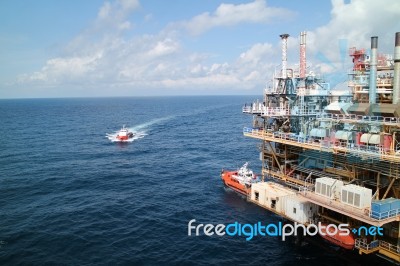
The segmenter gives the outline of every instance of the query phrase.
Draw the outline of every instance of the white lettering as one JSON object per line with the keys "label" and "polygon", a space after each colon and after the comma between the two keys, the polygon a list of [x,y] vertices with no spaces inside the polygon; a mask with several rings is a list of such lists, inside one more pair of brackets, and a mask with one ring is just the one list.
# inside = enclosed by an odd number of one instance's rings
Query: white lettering
{"label": "white lettering", "polygon": [[214,232],[211,231],[215,228],[214,227],[212,224],[206,224],[204,227],[204,234],[208,236],[210,236],[214,235]]}

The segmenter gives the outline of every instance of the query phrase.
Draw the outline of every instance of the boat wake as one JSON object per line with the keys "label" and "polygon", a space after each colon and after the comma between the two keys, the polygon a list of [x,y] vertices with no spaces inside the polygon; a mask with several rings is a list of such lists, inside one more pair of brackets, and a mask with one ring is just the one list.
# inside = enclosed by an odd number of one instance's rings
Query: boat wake
{"label": "boat wake", "polygon": [[131,127],[128,127],[127,130],[132,133],[132,136],[126,139],[122,139],[118,136],[121,131],[114,131],[116,132],[110,134],[106,134],[106,137],[112,142],[132,142],[136,140],[140,139],[146,136],[147,134],[148,129],[152,126],[156,124],[159,124],[174,118],[176,116],[168,116],[166,117],[154,119],[150,121]]}
{"label": "boat wake", "polygon": [[159,118],[151,120],[142,124],[137,125],[129,128],[129,130],[134,131],[132,132],[139,131],[143,131],[145,134],[149,128],[154,125],[159,124],[160,124],[167,121],[172,119],[176,117],[174,116],[167,116],[165,117]]}

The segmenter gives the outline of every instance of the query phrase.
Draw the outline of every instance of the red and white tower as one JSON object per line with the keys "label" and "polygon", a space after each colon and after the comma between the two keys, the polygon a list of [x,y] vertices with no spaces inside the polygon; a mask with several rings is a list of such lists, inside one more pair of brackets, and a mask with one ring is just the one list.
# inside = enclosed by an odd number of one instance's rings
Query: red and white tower
{"label": "red and white tower", "polygon": [[306,74],[306,33],[305,31],[300,33],[300,62],[299,77],[301,78],[305,78]]}

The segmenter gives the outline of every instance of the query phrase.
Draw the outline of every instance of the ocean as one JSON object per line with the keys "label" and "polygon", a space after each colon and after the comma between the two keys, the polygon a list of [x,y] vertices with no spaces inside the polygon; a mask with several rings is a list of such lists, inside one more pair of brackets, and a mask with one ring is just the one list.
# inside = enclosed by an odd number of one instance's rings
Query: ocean
{"label": "ocean", "polygon": [[[241,113],[242,104],[261,98],[256,96],[183,96],[177,97],[85,98],[51,99],[24,99],[0,100],[0,265],[7,265],[251,265],[364,265],[375,262],[375,257],[357,255],[355,251],[345,252],[316,236],[299,242],[294,237],[283,241],[277,237],[257,236],[247,242],[244,236],[188,235],[188,222],[195,218],[196,224],[261,223],[279,223],[281,218],[249,202],[243,197],[223,187],[220,177],[221,168],[236,169],[247,162],[256,173],[262,171],[257,141],[243,136],[243,127],[251,125],[252,117]],[[119,130],[123,124],[142,135],[131,143],[111,143],[105,135]]]}

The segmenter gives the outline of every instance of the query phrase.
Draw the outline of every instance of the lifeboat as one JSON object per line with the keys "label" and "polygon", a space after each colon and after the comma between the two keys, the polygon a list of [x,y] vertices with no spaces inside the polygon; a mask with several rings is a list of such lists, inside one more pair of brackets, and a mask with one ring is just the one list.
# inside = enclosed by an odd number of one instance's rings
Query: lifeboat
{"label": "lifeboat", "polygon": [[[319,231],[320,236],[326,240],[345,249],[351,250],[353,249],[355,244],[355,240],[352,234],[346,235],[340,235],[338,229],[335,235],[334,233],[336,229],[331,227],[327,229],[330,231],[327,231],[326,224],[321,224],[325,227],[321,227]],[[326,233],[329,232],[330,234]]]}
{"label": "lifeboat", "polygon": [[243,195],[247,196],[250,192],[251,184],[256,183],[261,181],[253,172],[253,171],[248,168],[248,163],[246,162],[239,170],[235,171],[230,171],[222,170],[221,173],[221,178],[225,186]]}

